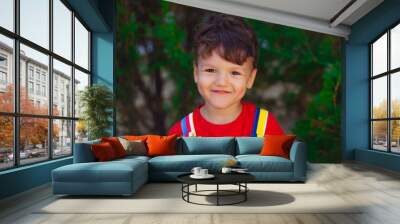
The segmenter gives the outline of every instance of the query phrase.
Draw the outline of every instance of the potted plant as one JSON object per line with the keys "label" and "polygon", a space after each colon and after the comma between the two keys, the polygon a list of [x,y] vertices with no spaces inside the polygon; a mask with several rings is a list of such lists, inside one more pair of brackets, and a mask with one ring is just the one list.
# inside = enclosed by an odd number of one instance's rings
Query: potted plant
{"label": "potted plant", "polygon": [[82,116],[83,121],[79,122],[80,126],[85,125],[87,128],[88,136],[89,140],[91,140],[107,136],[110,136],[110,134],[107,130],[111,127],[112,123],[112,116],[114,104],[113,101],[113,94],[110,89],[106,86],[102,84],[96,84],[87,87],[79,94],[80,96],[79,105],[82,109]]}

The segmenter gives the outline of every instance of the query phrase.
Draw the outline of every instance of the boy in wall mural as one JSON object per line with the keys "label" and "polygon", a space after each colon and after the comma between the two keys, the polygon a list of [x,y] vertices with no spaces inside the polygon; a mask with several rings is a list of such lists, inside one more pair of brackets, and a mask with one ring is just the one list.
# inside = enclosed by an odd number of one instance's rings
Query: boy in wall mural
{"label": "boy in wall mural", "polygon": [[232,136],[253,136],[278,135],[285,134],[272,113],[265,109],[258,107],[252,103],[242,100],[247,90],[253,86],[257,71],[257,64],[258,50],[257,39],[253,30],[245,23],[243,19],[237,17],[219,14],[213,14],[206,17],[198,26],[194,38],[194,80],[197,85],[198,90],[204,102],[193,111],[174,124],[168,134],[176,134],[179,136],[207,136],[211,137]]}

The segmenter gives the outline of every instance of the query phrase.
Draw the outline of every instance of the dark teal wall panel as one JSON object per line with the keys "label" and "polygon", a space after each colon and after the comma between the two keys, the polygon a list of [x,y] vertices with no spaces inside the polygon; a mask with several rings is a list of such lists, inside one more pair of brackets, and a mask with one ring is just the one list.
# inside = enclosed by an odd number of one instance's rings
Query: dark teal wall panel
{"label": "dark teal wall panel", "polygon": [[[92,33],[92,55],[93,83],[99,83],[104,84],[109,87],[112,92],[114,88],[114,33]],[[115,125],[113,124],[109,129],[109,133],[112,135],[115,135]],[[114,113],[113,118],[113,123],[115,123],[115,110],[112,112]]]}
{"label": "dark teal wall panel", "polygon": [[369,72],[368,67],[368,49],[367,45],[351,45],[347,44],[345,49],[346,51],[346,65],[345,86],[346,90],[345,92],[346,96],[344,104],[346,113],[344,118],[345,120],[345,129],[346,137],[343,139],[345,143],[345,149],[342,153],[343,159],[348,160],[354,160],[354,154],[353,149],[359,147],[368,148],[368,134],[369,98],[368,76]]}
{"label": "dark teal wall panel", "polygon": [[400,0],[386,0],[378,6],[361,19],[354,24],[351,28],[351,34],[348,42],[352,44],[367,44],[376,38],[380,33],[385,32],[386,29],[399,20],[400,16]]}
{"label": "dark teal wall panel", "polygon": [[93,33],[92,38],[92,59],[93,67],[92,65],[93,73],[93,83],[102,83],[108,86],[112,89],[113,87],[113,78],[114,74],[113,67],[114,60],[113,53],[113,33]]}
{"label": "dark teal wall panel", "polygon": [[396,155],[389,153],[372,150],[362,149],[356,149],[355,152],[355,160],[366,163],[371,165],[380,167],[400,172],[400,155]]}
{"label": "dark teal wall panel", "polygon": [[345,129],[343,131],[344,135],[343,158],[347,160],[356,160],[361,161],[385,168],[395,170],[399,170],[400,164],[392,161],[398,161],[398,156],[386,153],[376,152],[369,150],[369,92],[369,53],[368,44],[394,24],[400,21],[400,0],[386,0],[356,23],[351,28],[351,35],[345,45],[345,70],[346,70],[344,83],[345,87],[344,108],[345,113],[344,120]]}
{"label": "dark teal wall panel", "polygon": [[23,167],[11,170],[4,171],[0,172],[0,199],[25,191],[38,186],[42,185],[51,181],[51,171],[56,168],[62,166],[67,165],[72,163],[72,157],[57,160],[49,161],[42,163]]}
{"label": "dark teal wall panel", "polygon": [[79,15],[90,28],[92,32],[109,32],[111,31],[111,27],[107,23],[104,17],[103,13],[100,9],[99,4],[103,4],[106,2],[113,2],[113,0],[97,1],[99,0],[66,0],[69,4]]}

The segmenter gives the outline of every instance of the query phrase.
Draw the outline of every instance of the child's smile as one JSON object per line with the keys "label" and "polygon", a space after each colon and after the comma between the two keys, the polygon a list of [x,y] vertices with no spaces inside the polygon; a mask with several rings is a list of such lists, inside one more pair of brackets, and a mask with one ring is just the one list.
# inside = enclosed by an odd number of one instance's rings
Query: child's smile
{"label": "child's smile", "polygon": [[210,90],[213,92],[217,94],[226,95],[224,94],[229,94],[230,92],[231,91],[219,90]]}

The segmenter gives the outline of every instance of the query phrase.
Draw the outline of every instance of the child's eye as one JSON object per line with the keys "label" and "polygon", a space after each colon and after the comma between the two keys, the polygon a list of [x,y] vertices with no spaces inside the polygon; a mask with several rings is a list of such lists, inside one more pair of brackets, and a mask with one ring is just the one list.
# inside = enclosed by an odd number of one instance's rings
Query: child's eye
{"label": "child's eye", "polygon": [[214,73],[215,71],[215,69],[205,69],[206,72]]}
{"label": "child's eye", "polygon": [[236,75],[234,76],[238,75],[242,75],[240,74],[242,73],[235,71],[231,73],[233,74],[231,75]]}

